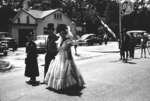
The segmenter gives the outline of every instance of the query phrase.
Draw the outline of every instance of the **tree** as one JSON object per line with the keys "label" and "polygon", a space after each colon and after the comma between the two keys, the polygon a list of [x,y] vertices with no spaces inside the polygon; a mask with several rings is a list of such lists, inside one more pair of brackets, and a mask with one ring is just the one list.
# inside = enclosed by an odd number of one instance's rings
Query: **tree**
{"label": "tree", "polygon": [[119,31],[119,11],[118,7],[119,9],[119,4],[117,2],[113,1],[109,1],[107,4],[104,14],[106,24],[108,24],[111,29],[116,33],[116,36],[120,36],[118,35]]}
{"label": "tree", "polygon": [[16,13],[17,12],[15,12],[11,9],[9,5],[8,6],[4,6],[0,8],[0,15],[1,13],[0,20],[0,31],[8,31],[9,24],[12,23],[10,21],[11,17],[12,19]]}
{"label": "tree", "polygon": [[144,0],[136,0],[134,4],[134,10],[131,14],[124,16],[123,17],[122,22],[124,23],[122,23],[125,28],[127,28],[127,30],[145,30],[149,32],[150,32],[150,21],[149,23],[150,12],[147,7],[147,6],[149,2],[147,2]]}

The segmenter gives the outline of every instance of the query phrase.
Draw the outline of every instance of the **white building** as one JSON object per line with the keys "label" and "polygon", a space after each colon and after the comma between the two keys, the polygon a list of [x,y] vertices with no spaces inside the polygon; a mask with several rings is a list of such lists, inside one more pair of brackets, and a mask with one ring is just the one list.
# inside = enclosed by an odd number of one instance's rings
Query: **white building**
{"label": "white building", "polygon": [[28,10],[22,9],[22,11],[21,9],[13,19],[12,21],[12,25],[11,32],[10,32],[12,37],[16,39],[16,43],[17,42],[19,46],[24,46],[27,40],[26,37],[30,32],[34,32],[35,33],[35,37],[36,39],[36,35],[40,35],[44,34],[44,29],[47,28],[48,24],[53,24],[55,29],[56,29],[56,27],[60,24],[65,24],[69,26],[70,26],[72,34],[73,33],[75,33],[75,24],[73,24],[71,20],[64,14],[58,9],[54,9],[45,11],[33,10]]}

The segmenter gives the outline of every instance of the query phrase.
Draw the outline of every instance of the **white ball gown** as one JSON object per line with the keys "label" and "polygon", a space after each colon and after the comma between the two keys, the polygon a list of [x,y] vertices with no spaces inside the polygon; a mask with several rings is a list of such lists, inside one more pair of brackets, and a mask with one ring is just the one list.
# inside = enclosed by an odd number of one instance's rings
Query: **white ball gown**
{"label": "white ball gown", "polygon": [[68,40],[63,41],[59,48],[59,51],[55,58],[55,59],[52,60],[49,67],[48,71],[45,78],[45,82],[47,83],[49,88],[51,88],[55,90],[62,90],[69,87],[76,85],[80,87],[83,87],[85,83],[84,82],[83,78],[76,66],[72,56],[71,50],[72,42],[70,39],[66,39]]}

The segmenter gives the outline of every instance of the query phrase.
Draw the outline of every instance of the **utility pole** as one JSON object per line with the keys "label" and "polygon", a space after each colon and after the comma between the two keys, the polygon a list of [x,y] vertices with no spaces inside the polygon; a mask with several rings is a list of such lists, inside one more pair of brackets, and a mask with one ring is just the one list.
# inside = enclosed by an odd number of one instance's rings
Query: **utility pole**
{"label": "utility pole", "polygon": [[123,39],[122,32],[122,20],[121,22],[122,18],[121,15],[122,11],[121,2],[122,1],[118,0],[117,1],[119,5],[119,16],[118,14],[119,18],[119,42],[120,56],[122,60],[122,43]]}
{"label": "utility pole", "polygon": [[118,0],[119,6],[119,31],[120,41],[122,44],[122,22],[121,19],[122,21],[121,14],[122,10],[121,9],[121,4],[120,0]]}

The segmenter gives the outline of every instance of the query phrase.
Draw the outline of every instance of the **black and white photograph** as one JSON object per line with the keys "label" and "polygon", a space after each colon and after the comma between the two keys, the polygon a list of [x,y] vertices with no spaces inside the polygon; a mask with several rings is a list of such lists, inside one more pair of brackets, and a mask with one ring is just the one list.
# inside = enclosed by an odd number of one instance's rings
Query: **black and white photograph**
{"label": "black and white photograph", "polygon": [[0,101],[150,101],[150,0],[0,0]]}

